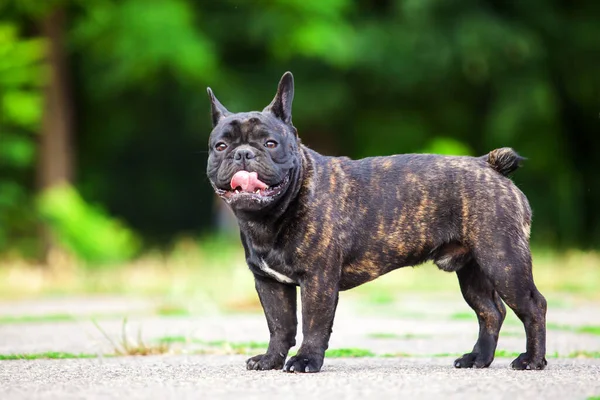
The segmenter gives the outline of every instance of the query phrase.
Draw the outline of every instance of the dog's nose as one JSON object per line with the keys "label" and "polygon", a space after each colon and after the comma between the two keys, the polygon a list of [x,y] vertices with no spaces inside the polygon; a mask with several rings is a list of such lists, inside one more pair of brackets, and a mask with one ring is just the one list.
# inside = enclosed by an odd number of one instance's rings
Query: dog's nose
{"label": "dog's nose", "polygon": [[255,158],[255,154],[253,150],[252,149],[247,147],[242,147],[244,148],[237,148],[234,154],[234,159],[237,161],[242,161],[249,160]]}

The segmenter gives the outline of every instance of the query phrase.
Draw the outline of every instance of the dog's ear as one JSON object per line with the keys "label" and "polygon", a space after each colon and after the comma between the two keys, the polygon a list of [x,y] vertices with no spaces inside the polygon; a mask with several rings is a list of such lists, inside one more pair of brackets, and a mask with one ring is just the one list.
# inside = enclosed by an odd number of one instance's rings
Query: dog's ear
{"label": "dog's ear", "polygon": [[277,92],[273,100],[262,112],[269,112],[287,124],[292,126],[292,115],[291,113],[294,94],[294,81],[292,73],[288,71],[282,77],[279,83]]}
{"label": "dog's ear", "polygon": [[208,95],[211,102],[211,112],[213,128],[218,124],[220,120],[231,114],[219,101],[214,95],[210,87],[208,87],[207,90]]}

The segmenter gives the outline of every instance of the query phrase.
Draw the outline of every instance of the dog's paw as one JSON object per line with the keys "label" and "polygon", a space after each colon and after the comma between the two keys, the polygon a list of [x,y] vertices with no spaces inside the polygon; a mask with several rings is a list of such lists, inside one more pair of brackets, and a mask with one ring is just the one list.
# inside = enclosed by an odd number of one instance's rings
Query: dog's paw
{"label": "dog's paw", "polygon": [[545,358],[534,360],[526,353],[522,353],[520,356],[511,363],[511,368],[515,370],[542,370],[546,367],[547,363]]}
{"label": "dog's paw", "polygon": [[323,356],[321,356],[310,354],[298,354],[298,355],[291,357],[288,361],[285,366],[285,372],[308,373],[312,373],[319,372],[323,364]]}
{"label": "dog's paw", "polygon": [[454,368],[484,368],[489,367],[493,360],[493,355],[487,356],[487,357],[481,353],[474,352],[472,353],[468,353],[459,358],[454,361]]}
{"label": "dog's paw", "polygon": [[284,355],[278,354],[270,354],[268,353],[255,356],[251,358],[246,361],[246,366],[247,370],[265,370],[282,369],[283,367],[285,358]]}

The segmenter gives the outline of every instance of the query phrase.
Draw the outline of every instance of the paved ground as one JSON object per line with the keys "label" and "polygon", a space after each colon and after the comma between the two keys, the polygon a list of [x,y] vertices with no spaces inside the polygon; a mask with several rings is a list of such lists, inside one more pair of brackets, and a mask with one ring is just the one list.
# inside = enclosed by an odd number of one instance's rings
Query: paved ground
{"label": "paved ground", "polygon": [[[518,372],[509,369],[510,358],[498,358],[489,370],[457,370],[452,367],[453,357],[431,356],[440,353],[460,353],[471,349],[477,334],[476,321],[459,316],[469,310],[459,296],[431,295],[410,295],[400,305],[368,306],[342,300],[334,328],[330,348],[365,348],[377,354],[405,352],[415,357],[340,359],[327,359],[322,373],[311,375],[287,374],[279,371],[265,372],[244,371],[245,356],[211,355],[193,355],[194,344],[173,346],[171,355],[90,359],[0,361],[0,399],[37,398],[224,398],[314,398],[370,398],[379,397],[436,398],[520,398],[581,399],[600,394],[600,359],[550,358],[547,370]],[[183,336],[205,340],[223,340],[231,342],[267,341],[267,329],[262,315],[212,315],[173,318],[143,316],[144,310],[153,309],[149,301],[118,298],[92,298],[0,303],[0,317],[65,313],[81,317],[75,322],[0,323],[0,354],[60,351],[100,354],[113,351],[112,345],[90,321],[89,315],[100,314],[130,315],[130,336],[136,336],[139,327],[147,343],[164,336]],[[599,304],[570,300],[550,309],[548,317],[550,323],[573,326],[590,325],[600,326]],[[600,351],[600,336],[561,330],[548,330],[548,352],[566,356],[576,351]],[[511,352],[524,350],[524,335],[518,322],[513,317],[505,323],[498,348]],[[120,335],[121,323],[117,317],[98,320],[107,334],[115,339]],[[399,336],[382,339],[372,334],[395,334]]]}
{"label": "paved ground", "polygon": [[163,398],[253,399],[288,398],[316,399],[343,398],[363,399],[382,398],[436,398],[453,399],[457,398],[514,399],[536,398],[545,399],[582,399],[600,392],[600,363],[575,360],[553,362],[546,371],[517,372],[508,369],[508,360],[503,360],[488,370],[456,370],[450,367],[451,359],[332,359],[320,374],[302,375],[287,374],[279,371],[263,372],[246,371],[239,367],[245,358],[240,356],[160,356],[155,357],[94,360],[48,360],[4,362],[0,368],[0,397],[7,399],[55,398],[60,399],[91,398],[122,398],[126,399]]}

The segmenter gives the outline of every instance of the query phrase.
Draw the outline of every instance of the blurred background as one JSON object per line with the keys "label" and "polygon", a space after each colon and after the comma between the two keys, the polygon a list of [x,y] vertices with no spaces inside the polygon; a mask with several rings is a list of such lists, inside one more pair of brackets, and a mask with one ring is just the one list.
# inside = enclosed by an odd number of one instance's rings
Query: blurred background
{"label": "blurred background", "polygon": [[[245,268],[235,226],[228,222],[205,176],[210,119],[206,87],[211,86],[222,103],[231,111],[260,110],[270,102],[282,73],[290,69],[297,80],[293,117],[304,144],[322,153],[358,157],[416,152],[480,156],[497,147],[511,146],[528,159],[513,179],[529,198],[534,214],[532,241],[536,276],[542,289],[595,294],[600,283],[600,73],[600,3],[596,1],[536,0],[255,0],[0,0],[0,297],[71,293],[135,293],[177,296],[191,293],[220,303],[224,287],[240,287],[224,299],[230,308],[256,307],[251,275]],[[405,290],[456,286],[455,277],[437,272],[433,280],[424,272],[410,272],[393,284]],[[378,290],[371,293],[385,302],[386,293]]]}

